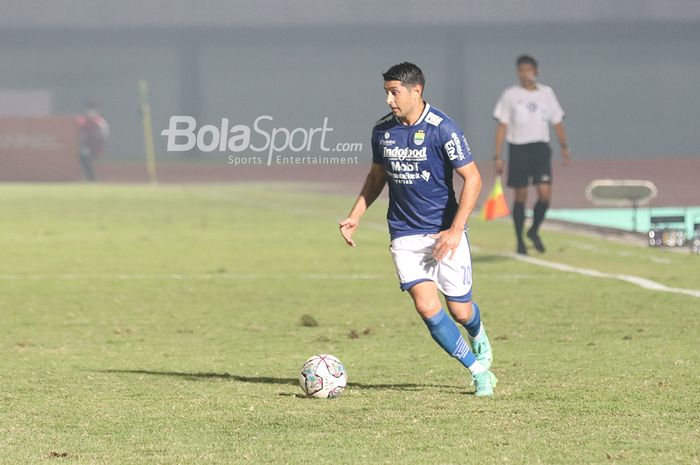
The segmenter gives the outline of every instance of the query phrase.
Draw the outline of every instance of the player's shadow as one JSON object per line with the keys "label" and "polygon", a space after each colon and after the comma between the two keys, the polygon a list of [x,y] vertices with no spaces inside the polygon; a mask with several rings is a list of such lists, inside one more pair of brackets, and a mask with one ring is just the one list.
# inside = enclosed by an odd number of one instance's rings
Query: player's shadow
{"label": "player's shadow", "polygon": [[[245,383],[260,384],[273,384],[289,386],[298,386],[299,382],[299,378],[289,378],[262,376],[245,376],[227,373],[203,372],[184,372],[168,371],[134,370],[106,369],[97,371],[103,373],[144,375],[170,377],[180,378],[195,381],[207,379],[222,379]],[[444,389],[455,390],[461,392],[465,391],[465,386],[438,384],[394,383],[380,383],[382,384],[350,382],[348,384],[348,388],[390,390],[419,391],[433,389]]]}

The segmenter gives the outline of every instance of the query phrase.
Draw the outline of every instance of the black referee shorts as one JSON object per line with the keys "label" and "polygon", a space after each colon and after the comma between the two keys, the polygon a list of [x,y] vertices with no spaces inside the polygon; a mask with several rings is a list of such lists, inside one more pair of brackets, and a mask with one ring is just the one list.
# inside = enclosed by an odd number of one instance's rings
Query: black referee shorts
{"label": "black referee shorts", "polygon": [[508,179],[507,184],[511,188],[527,187],[530,183],[535,184],[550,184],[552,179],[551,160],[552,151],[548,143],[542,142],[537,142],[520,145],[509,144]]}

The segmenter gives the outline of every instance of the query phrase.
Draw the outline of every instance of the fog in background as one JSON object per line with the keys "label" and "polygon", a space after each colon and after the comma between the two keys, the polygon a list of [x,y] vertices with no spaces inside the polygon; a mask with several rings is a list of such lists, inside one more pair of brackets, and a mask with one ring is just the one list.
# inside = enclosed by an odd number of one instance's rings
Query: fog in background
{"label": "fog in background", "polygon": [[138,79],[149,80],[157,152],[160,158],[183,156],[165,153],[165,138],[159,135],[171,115],[193,115],[202,124],[229,118],[232,124],[251,124],[256,117],[266,114],[275,117],[273,125],[291,128],[320,126],[325,116],[333,130],[331,142],[364,142],[363,159],[370,160],[368,137],[374,121],[388,112],[382,90],[381,72],[404,59],[418,64],[426,73],[426,100],[449,114],[463,126],[477,160],[491,157],[495,124],[490,114],[501,90],[516,82],[514,60],[521,53],[533,54],[540,62],[540,81],[553,87],[566,111],[572,149],[577,158],[656,158],[700,155],[696,140],[700,130],[700,1],[548,1],[318,2],[151,1],[124,0],[119,2],[57,0],[32,2],[0,2],[0,89],[49,89],[52,93],[54,113],[79,113],[87,99],[95,99],[113,129],[108,152],[110,158],[143,157],[143,133],[139,110]]}

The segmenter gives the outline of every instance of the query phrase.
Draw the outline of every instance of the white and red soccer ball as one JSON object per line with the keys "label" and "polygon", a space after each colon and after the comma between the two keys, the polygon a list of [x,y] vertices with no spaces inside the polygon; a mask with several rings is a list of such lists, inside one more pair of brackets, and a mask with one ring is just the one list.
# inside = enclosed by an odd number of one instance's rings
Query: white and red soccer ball
{"label": "white and red soccer ball", "polygon": [[313,356],[306,361],[301,369],[300,378],[300,386],[306,395],[321,398],[335,398],[340,396],[347,384],[347,373],[341,361],[332,355],[326,354],[320,354]]}

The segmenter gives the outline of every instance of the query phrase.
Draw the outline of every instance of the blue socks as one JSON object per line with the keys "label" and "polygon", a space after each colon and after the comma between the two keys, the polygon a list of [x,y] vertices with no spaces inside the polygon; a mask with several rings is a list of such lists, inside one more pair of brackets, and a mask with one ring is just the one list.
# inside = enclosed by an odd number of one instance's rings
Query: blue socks
{"label": "blue socks", "polygon": [[459,361],[473,373],[475,369],[478,372],[483,371],[483,367],[477,362],[475,357],[468,344],[464,339],[457,325],[447,314],[442,307],[438,313],[424,321],[429,330],[432,337],[446,352]]}
{"label": "blue socks", "polygon": [[472,300],[473,314],[472,318],[468,322],[464,323],[464,327],[465,327],[470,337],[473,338],[477,337],[480,331],[481,325],[480,311],[478,305]]}

